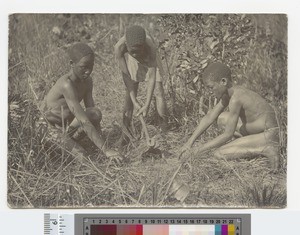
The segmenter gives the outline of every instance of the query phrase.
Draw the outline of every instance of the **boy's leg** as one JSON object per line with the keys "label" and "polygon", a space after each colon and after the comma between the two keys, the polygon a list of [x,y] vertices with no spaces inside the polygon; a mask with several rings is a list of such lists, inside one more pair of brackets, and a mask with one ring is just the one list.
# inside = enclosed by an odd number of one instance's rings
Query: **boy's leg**
{"label": "boy's leg", "polygon": [[214,156],[220,158],[224,158],[229,160],[231,159],[246,158],[250,156],[258,155],[262,155],[267,157],[269,161],[271,170],[277,170],[279,166],[279,128],[273,128],[259,134],[254,134],[239,138],[221,147],[215,151]]}
{"label": "boy's leg", "polygon": [[[101,130],[101,126],[100,123],[102,119],[102,114],[100,110],[98,108],[94,107],[90,107],[85,110],[87,116],[99,133],[100,134],[102,134]],[[80,124],[76,118],[74,118],[74,119],[70,125],[69,126],[69,134],[73,139],[78,140],[82,139],[85,135],[84,129],[83,128]]]}
{"label": "boy's leg", "polygon": [[166,131],[167,127],[167,125],[168,119],[167,121],[168,115],[167,106],[165,97],[164,93],[163,84],[161,81],[156,81],[155,91],[156,105],[157,111],[161,119],[160,122],[161,122],[161,126],[163,131]]}
{"label": "boy's leg", "polygon": [[[123,112],[123,123],[128,129],[130,128],[130,124],[132,119],[133,111],[134,107],[128,89],[126,89],[125,102]],[[137,94],[138,88],[139,83],[133,83],[133,89],[134,95],[136,98]]]}
{"label": "boy's leg", "polygon": [[90,107],[86,109],[86,113],[89,119],[98,131],[101,131],[101,126],[100,122],[102,121],[102,114],[100,110],[101,109],[99,109],[95,107]]}
{"label": "boy's leg", "polygon": [[40,118],[36,125],[38,136],[39,139],[42,144],[48,145],[52,145],[54,144],[58,146],[63,150],[65,150],[70,153],[76,158],[81,161],[83,160],[86,155],[87,157],[87,152],[79,145],[66,134],[63,133],[62,129],[53,126],[46,122],[46,120],[42,118]]}
{"label": "boy's leg", "polygon": [[125,101],[123,109],[123,116],[122,114],[123,119],[123,123],[126,128],[129,129],[131,120],[132,119],[133,111],[134,107],[133,106],[132,100],[131,100],[129,91],[126,88]]}
{"label": "boy's leg", "polygon": [[63,138],[61,142],[60,140],[60,143],[58,143],[61,147],[64,150],[68,152],[80,162],[82,162],[87,155],[88,157],[88,154],[85,149],[81,146],[74,140],[71,138],[67,136],[68,137]]}
{"label": "boy's leg", "polygon": [[[229,112],[222,112],[219,116],[217,120],[217,123],[218,127],[225,129],[228,120],[229,114]],[[234,136],[235,138],[239,138],[247,135],[246,131],[243,131],[242,122],[240,118],[239,118]]]}

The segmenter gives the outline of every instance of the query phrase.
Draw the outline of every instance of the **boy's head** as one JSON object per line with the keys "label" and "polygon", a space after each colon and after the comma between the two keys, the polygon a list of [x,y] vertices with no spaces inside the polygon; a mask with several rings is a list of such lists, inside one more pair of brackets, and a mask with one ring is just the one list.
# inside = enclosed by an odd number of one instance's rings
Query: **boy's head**
{"label": "boy's head", "polygon": [[133,57],[138,58],[143,56],[146,40],[146,34],[145,29],[140,26],[136,25],[127,28],[125,35],[126,43],[128,52],[133,56]]}
{"label": "boy's head", "polygon": [[83,43],[77,43],[75,44],[69,48],[68,53],[68,54],[70,58],[70,63],[73,69],[74,74],[79,78],[82,80],[88,78],[91,73],[93,69],[94,61],[94,53],[93,51],[87,44]]}
{"label": "boy's head", "polygon": [[227,80],[231,81],[231,71],[228,66],[219,62],[214,62],[216,63],[209,64],[205,69],[203,74],[203,78],[204,82],[208,80],[210,80],[216,82],[220,82],[222,78],[226,78]]}
{"label": "boy's head", "polygon": [[216,62],[209,65],[208,66],[204,71],[203,76],[203,81],[206,86],[216,97],[216,98],[220,99],[224,93],[231,85],[231,71],[228,66],[219,62]]}
{"label": "boy's head", "polygon": [[68,54],[70,58],[73,62],[74,63],[76,63],[80,61],[80,59],[88,55],[94,55],[94,53],[93,51],[87,44],[83,43],[77,43],[75,44],[69,48],[68,53]]}

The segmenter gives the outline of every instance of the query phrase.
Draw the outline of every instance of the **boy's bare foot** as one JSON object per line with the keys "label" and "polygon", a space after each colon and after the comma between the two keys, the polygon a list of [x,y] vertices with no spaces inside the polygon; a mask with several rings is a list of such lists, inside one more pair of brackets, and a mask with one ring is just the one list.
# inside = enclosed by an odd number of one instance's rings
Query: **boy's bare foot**
{"label": "boy's bare foot", "polygon": [[269,164],[269,168],[270,168],[272,173],[277,173],[279,169],[279,151],[277,147],[273,146],[268,146],[263,152],[266,157],[267,157]]}
{"label": "boy's bare foot", "polygon": [[114,162],[118,165],[120,165],[123,159],[123,156],[117,151],[110,149],[111,150],[107,150],[105,153],[106,157],[110,158],[110,160]]}
{"label": "boy's bare foot", "polygon": [[128,145],[130,141],[129,137],[127,137],[123,132],[121,136],[119,139],[116,144],[117,147],[119,152],[122,152],[124,147]]}

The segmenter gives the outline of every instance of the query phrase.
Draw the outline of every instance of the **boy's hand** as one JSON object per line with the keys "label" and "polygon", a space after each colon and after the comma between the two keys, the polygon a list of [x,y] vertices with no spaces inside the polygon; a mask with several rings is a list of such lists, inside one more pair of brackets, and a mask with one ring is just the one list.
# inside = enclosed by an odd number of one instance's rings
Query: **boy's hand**
{"label": "boy's hand", "polygon": [[192,145],[188,143],[185,144],[180,148],[178,157],[180,160],[183,156],[184,155],[188,152],[189,152],[190,148],[191,150]]}
{"label": "boy's hand", "polygon": [[145,105],[143,107],[139,109],[136,115],[137,116],[141,115],[142,114],[144,118],[148,113],[149,107]]}
{"label": "boy's hand", "polygon": [[139,111],[141,108],[140,104],[137,102],[133,102],[134,106],[135,109]]}
{"label": "boy's hand", "polygon": [[123,159],[119,152],[118,152],[114,150],[108,149],[110,150],[106,150],[105,153],[106,157],[107,157],[114,161],[119,165]]}

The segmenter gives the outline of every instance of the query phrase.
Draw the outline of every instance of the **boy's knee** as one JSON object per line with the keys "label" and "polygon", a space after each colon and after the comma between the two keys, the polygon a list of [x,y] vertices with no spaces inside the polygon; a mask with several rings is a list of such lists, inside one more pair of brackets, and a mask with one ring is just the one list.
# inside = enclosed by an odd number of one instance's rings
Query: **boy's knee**
{"label": "boy's knee", "polygon": [[222,149],[218,149],[214,151],[214,157],[217,159],[224,159],[225,158],[224,155],[222,151]]}
{"label": "boy's knee", "polygon": [[102,114],[100,110],[101,109],[99,109],[95,107],[90,107],[86,109],[86,113],[88,117],[91,120],[89,121],[96,122],[101,122],[102,118]]}
{"label": "boy's knee", "polygon": [[226,112],[224,112],[220,114],[217,120],[217,125],[220,127],[225,127],[226,123],[227,123],[228,115]]}

